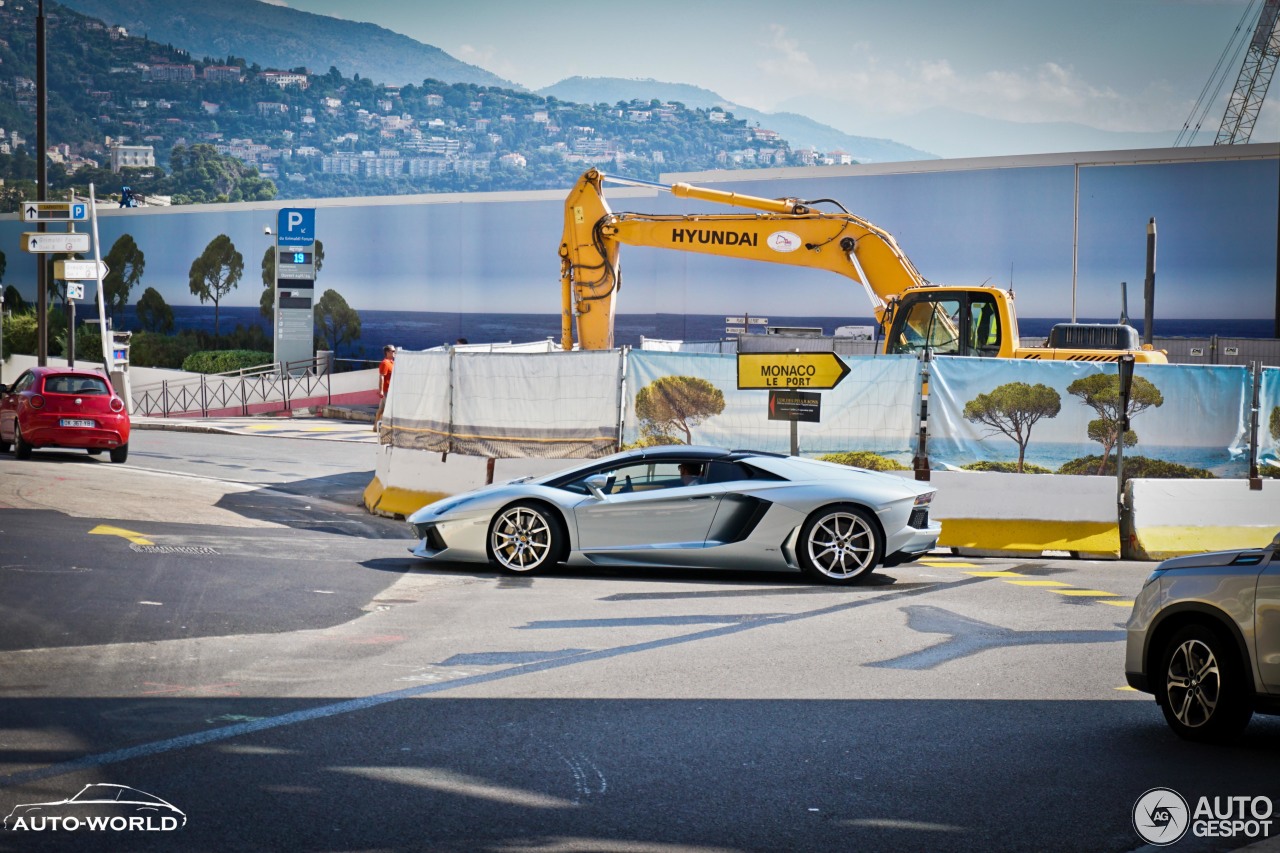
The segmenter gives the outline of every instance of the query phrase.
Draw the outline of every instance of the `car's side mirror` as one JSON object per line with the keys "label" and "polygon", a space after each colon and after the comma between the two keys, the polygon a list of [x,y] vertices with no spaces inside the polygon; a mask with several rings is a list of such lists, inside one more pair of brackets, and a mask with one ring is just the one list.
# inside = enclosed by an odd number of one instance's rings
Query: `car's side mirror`
{"label": "car's side mirror", "polygon": [[605,491],[609,486],[610,479],[607,475],[601,474],[596,474],[585,479],[584,484],[594,498],[601,500],[605,499],[606,495]]}

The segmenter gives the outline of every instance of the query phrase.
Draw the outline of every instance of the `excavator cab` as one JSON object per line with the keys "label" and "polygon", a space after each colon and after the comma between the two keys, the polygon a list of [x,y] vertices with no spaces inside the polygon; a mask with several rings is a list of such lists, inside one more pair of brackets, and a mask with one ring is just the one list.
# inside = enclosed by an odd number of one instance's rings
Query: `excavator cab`
{"label": "excavator cab", "polygon": [[1000,317],[995,298],[988,293],[971,291],[923,289],[905,294],[892,313],[886,351],[890,353],[918,353],[927,347],[936,355],[952,355],[993,357],[999,355],[1002,340]]}

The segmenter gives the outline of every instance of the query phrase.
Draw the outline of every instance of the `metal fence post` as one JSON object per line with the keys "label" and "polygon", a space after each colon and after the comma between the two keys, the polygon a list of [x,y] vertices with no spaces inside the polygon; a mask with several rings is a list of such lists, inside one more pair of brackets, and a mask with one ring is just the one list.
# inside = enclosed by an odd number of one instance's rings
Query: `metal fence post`
{"label": "metal fence post", "polygon": [[1260,396],[1261,374],[1261,362],[1253,361],[1251,365],[1251,372],[1252,390],[1250,407],[1249,444],[1250,467],[1249,472],[1249,489],[1255,491],[1261,491],[1263,486],[1259,466],[1260,447],[1259,442],[1259,432],[1261,417],[1261,400]]}
{"label": "metal fence post", "polygon": [[619,360],[618,374],[617,423],[617,446],[618,450],[622,449],[624,438],[626,403],[626,391],[627,369],[631,350],[630,346],[624,345],[621,349]]}
{"label": "metal fence post", "polygon": [[921,351],[920,360],[920,403],[918,440],[917,453],[912,462],[916,481],[930,481],[930,464],[928,456],[927,436],[928,430],[929,365],[931,360],[931,350],[927,347]]}

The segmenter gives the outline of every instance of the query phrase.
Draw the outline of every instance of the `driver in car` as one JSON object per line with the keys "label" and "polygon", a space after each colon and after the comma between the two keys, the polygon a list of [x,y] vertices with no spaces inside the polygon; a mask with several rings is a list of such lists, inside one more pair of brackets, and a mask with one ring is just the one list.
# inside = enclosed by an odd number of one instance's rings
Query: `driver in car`
{"label": "driver in car", "polygon": [[705,482],[704,473],[704,466],[699,463],[680,463],[679,469],[682,486],[688,486],[701,484]]}

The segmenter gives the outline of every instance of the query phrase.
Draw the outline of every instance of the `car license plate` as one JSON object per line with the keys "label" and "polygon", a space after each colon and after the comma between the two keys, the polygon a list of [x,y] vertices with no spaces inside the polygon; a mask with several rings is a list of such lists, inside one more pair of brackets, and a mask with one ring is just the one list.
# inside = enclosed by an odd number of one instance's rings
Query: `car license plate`
{"label": "car license plate", "polygon": [[60,420],[59,425],[63,427],[81,427],[92,428],[96,425],[94,420],[88,419],[78,419],[64,418]]}

